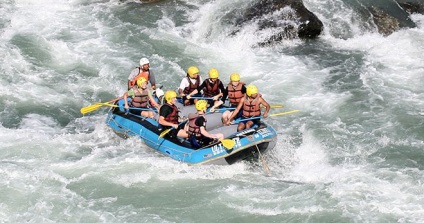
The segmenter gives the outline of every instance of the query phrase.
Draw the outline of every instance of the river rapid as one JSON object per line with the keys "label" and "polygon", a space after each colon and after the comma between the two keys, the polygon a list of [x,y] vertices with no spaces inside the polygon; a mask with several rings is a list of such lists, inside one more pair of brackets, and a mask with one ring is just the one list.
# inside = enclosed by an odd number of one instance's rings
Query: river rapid
{"label": "river rapid", "polygon": [[[352,6],[361,1],[341,0],[305,0],[303,4],[324,23],[324,31],[318,39],[309,41],[289,40],[267,47],[254,47],[257,42],[272,34],[272,30],[257,31],[253,24],[245,24],[236,35],[230,35],[232,14],[240,11],[254,0],[239,0],[231,1],[181,0],[152,3],[112,0],[0,0],[0,139],[0,222],[285,222],[422,222],[424,218],[424,89],[424,15],[410,15],[417,27],[401,29],[386,37],[379,34],[371,23],[365,23]],[[210,68],[218,68],[222,81],[227,82],[232,72],[238,72],[244,82],[256,84],[264,98],[272,105],[283,104],[284,108],[272,109],[271,113],[299,109],[299,113],[263,119],[278,131],[278,142],[276,147],[263,155],[271,171],[266,175],[261,162],[240,162],[230,166],[189,166],[156,153],[136,138],[125,140],[115,135],[105,124],[107,107],[83,116],[79,113],[81,108],[100,101],[105,102],[120,96],[125,92],[127,77],[141,57],[148,57],[158,84],[167,89],[176,89],[189,66],[198,66],[204,78]]]}

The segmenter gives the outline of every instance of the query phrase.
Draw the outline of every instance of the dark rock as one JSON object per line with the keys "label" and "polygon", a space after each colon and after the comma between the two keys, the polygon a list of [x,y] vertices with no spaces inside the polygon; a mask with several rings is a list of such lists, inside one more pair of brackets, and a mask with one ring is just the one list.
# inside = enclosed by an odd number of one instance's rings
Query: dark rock
{"label": "dark rock", "polygon": [[424,14],[424,4],[422,3],[417,2],[405,1],[398,0],[398,3],[404,10],[410,14],[418,13],[420,14]]}
{"label": "dark rock", "polygon": [[381,9],[376,7],[370,7],[369,10],[373,16],[374,23],[376,24],[379,33],[385,35],[385,36],[389,35],[400,28],[398,19],[390,15]]}
{"label": "dark rock", "polygon": [[301,0],[261,0],[246,10],[242,19],[237,22],[237,26],[241,26],[243,23],[255,21],[257,22],[259,30],[274,28],[279,31],[262,44],[265,44],[279,42],[284,39],[300,38],[305,39],[313,39],[320,35],[323,29],[323,23],[318,18],[318,17],[306,8]]}

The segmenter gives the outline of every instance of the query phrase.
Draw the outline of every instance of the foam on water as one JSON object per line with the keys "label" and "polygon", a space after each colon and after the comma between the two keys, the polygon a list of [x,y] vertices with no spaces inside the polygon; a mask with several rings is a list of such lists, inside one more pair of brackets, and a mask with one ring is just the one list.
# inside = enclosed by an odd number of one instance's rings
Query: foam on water
{"label": "foam on water", "polygon": [[[0,185],[1,192],[0,218],[10,222],[35,221],[189,222],[199,220],[211,221],[220,216],[243,222],[280,222],[282,218],[287,220],[357,222],[394,221],[416,222],[423,218],[421,161],[423,142],[420,126],[424,108],[421,84],[423,80],[423,16],[413,15],[417,28],[400,30],[387,37],[375,34],[371,23],[363,25],[358,16],[342,1],[305,1],[305,5],[318,14],[327,27],[313,49],[300,41],[286,41],[282,45],[263,48],[251,47],[275,31],[265,30],[258,34],[254,23],[244,25],[236,35],[227,35],[232,26],[225,23],[229,11],[246,6],[253,1],[188,1],[176,4],[167,2],[152,6],[134,1],[26,1],[20,0],[0,9],[3,23],[0,38],[1,55],[5,60],[0,66],[2,74],[0,80],[0,136],[1,140]],[[242,162],[229,166],[192,166],[169,159],[151,150],[136,137],[124,140],[116,136],[104,123],[106,107],[83,117],[78,113],[80,108],[98,101],[107,101],[121,95],[125,89],[126,78],[141,56],[148,56],[157,77],[167,90],[177,87],[188,66],[195,65],[200,67],[205,78],[208,68],[219,68],[222,81],[227,82],[230,73],[239,72],[245,82],[256,84],[270,104],[284,104],[284,109],[272,109],[273,113],[296,109],[302,110],[290,116],[267,118],[279,133],[277,147],[267,153],[258,163]],[[348,59],[343,64],[323,64],[324,59],[292,52],[305,49],[311,53],[315,48],[325,56],[342,55]],[[163,16],[155,21],[144,21],[133,14],[145,9]],[[350,77],[354,83],[349,83],[349,78],[331,82],[333,76]],[[264,165],[268,165],[271,171],[269,177],[264,174]],[[183,13],[173,14],[174,6]]]}

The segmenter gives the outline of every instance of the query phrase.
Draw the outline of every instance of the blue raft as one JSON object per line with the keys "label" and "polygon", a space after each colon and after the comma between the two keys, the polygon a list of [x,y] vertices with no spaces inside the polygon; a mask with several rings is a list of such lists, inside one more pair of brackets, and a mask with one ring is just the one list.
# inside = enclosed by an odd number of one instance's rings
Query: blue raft
{"label": "blue raft", "polygon": [[[232,125],[226,126],[222,124],[221,119],[222,113],[219,112],[207,114],[207,128],[209,132],[214,133],[220,132],[224,134],[225,139],[232,139],[235,143],[233,148],[225,148],[221,142],[216,142],[199,149],[193,149],[190,143],[186,140],[179,138],[175,138],[168,134],[161,138],[159,136],[162,131],[158,128],[158,122],[154,119],[147,118],[124,112],[122,108],[123,100],[118,102],[119,106],[110,109],[105,123],[119,136],[125,139],[129,137],[136,136],[141,138],[145,144],[159,152],[176,160],[190,164],[209,164],[230,165],[240,160],[251,158],[258,159],[258,150],[262,153],[269,149],[275,147],[277,136],[275,129],[261,121],[259,126],[241,131],[237,133],[237,125]],[[183,120],[187,117],[189,113],[195,113],[194,106],[184,106],[178,104],[180,111],[179,115]]]}

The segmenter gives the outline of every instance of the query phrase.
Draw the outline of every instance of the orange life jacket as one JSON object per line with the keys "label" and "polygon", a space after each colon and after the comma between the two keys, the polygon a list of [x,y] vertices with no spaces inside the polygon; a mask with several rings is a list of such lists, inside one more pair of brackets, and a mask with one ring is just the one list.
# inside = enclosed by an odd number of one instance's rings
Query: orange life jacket
{"label": "orange life jacket", "polygon": [[228,93],[228,97],[231,104],[231,105],[236,106],[237,106],[241,99],[244,95],[242,92],[242,88],[244,84],[243,82],[239,82],[239,84],[238,85],[234,87],[230,82],[227,87]]}
{"label": "orange life jacket", "polygon": [[130,85],[130,87],[132,87],[136,85],[138,79],[142,77],[143,77],[148,81],[149,81],[149,77],[150,71],[144,71],[140,68],[142,67],[138,67],[139,69],[139,74],[131,80]]}
{"label": "orange life jacket", "polygon": [[259,98],[259,96],[258,96],[254,99],[251,101],[249,101],[249,98],[246,94],[245,98],[246,97],[243,104],[243,111],[242,113],[243,117],[248,118],[256,116],[260,116],[261,114]]}

